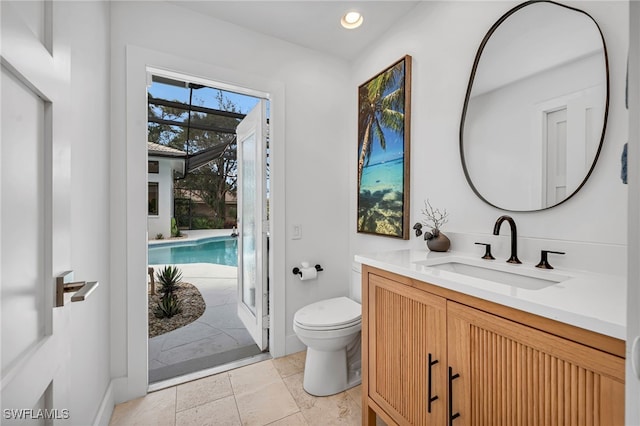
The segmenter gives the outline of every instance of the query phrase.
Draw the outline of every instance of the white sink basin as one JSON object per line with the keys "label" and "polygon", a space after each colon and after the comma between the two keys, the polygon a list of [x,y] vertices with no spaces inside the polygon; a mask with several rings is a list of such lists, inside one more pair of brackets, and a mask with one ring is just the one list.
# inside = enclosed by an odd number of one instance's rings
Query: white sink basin
{"label": "white sink basin", "polygon": [[554,285],[571,278],[570,276],[559,274],[545,270],[536,271],[524,269],[519,269],[523,266],[513,265],[498,265],[488,261],[484,264],[479,264],[475,262],[464,259],[456,258],[442,258],[444,259],[419,261],[414,263],[438,270],[480,279],[517,288],[529,290],[539,290]]}

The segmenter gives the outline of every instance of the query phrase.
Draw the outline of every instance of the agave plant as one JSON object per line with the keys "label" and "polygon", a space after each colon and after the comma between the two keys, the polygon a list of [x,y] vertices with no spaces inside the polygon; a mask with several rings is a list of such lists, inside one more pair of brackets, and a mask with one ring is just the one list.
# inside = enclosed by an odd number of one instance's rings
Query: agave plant
{"label": "agave plant", "polygon": [[175,294],[165,294],[160,300],[154,311],[154,315],[158,318],[170,318],[182,312],[182,303]]}
{"label": "agave plant", "polygon": [[164,295],[172,294],[177,289],[177,285],[181,282],[182,278],[182,273],[180,269],[174,266],[168,265],[163,268],[156,273],[156,279],[160,285],[159,292],[163,294],[163,298],[165,297]]}

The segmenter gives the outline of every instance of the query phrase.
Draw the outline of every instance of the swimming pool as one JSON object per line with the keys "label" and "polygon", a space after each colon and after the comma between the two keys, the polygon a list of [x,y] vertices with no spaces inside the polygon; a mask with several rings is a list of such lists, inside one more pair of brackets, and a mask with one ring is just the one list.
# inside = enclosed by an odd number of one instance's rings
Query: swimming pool
{"label": "swimming pool", "polygon": [[237,266],[237,238],[229,237],[212,237],[193,241],[181,241],[153,244],[148,246],[148,261],[149,265],[177,264],[196,263],[210,263],[231,266]]}

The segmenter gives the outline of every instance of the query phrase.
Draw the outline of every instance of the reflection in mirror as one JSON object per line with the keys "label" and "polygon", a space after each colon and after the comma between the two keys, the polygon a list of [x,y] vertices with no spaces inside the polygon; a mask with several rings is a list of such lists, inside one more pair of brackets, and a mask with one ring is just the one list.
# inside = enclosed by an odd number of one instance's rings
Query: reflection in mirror
{"label": "reflection in mirror", "polygon": [[466,176],[475,193],[486,202],[501,209],[515,211],[535,211],[561,204],[580,189],[592,171],[600,150],[606,125],[609,90],[607,55],[603,37],[595,21],[585,12],[548,1],[534,1],[522,4],[508,12],[489,30],[478,51],[469,83],[460,128],[460,150]]}

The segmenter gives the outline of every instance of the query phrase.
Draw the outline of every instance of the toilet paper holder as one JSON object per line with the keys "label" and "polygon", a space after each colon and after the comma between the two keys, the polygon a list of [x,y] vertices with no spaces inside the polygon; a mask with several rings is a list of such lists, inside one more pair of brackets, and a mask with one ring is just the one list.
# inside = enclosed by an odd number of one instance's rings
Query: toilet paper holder
{"label": "toilet paper holder", "polygon": [[[292,271],[293,274],[302,276],[302,273],[299,267],[294,267]],[[316,264],[315,267],[316,271],[321,272],[319,271],[323,271],[323,269],[320,264]]]}

